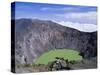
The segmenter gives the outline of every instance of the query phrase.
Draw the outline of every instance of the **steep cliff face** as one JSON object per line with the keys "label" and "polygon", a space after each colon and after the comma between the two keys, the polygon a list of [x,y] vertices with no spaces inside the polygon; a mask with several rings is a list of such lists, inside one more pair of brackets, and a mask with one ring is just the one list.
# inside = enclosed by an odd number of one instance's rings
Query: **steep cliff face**
{"label": "steep cliff face", "polygon": [[15,21],[15,33],[16,31],[15,36],[16,36],[15,41],[15,58],[16,58],[15,60],[16,64],[26,63],[26,61],[29,65],[30,64],[37,58],[42,54],[45,52],[46,52],[52,49],[59,48],[65,48],[74,49],[80,52],[80,54],[84,56],[86,58],[97,56],[97,32],[90,32],[92,33],[85,32],[81,32],[77,30],[71,28],[65,27],[51,21],[45,21],[34,19],[35,20],[27,19],[20,19]]}

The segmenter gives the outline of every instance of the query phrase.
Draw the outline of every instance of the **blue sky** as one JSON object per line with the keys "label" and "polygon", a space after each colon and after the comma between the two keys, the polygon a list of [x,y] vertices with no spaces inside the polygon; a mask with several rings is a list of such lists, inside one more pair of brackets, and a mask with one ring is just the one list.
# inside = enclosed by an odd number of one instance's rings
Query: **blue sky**
{"label": "blue sky", "polygon": [[78,24],[83,24],[87,25],[85,24],[97,25],[97,7],[91,6],[82,6],[76,5],[78,6],[74,5],[65,5],[51,4],[35,3],[18,2],[17,2],[15,4],[15,11],[16,9],[15,13],[15,17],[16,19],[23,18],[30,18],[35,19],[50,20],[55,21],[55,22],[66,25],[67,24],[73,24],[71,23]]}

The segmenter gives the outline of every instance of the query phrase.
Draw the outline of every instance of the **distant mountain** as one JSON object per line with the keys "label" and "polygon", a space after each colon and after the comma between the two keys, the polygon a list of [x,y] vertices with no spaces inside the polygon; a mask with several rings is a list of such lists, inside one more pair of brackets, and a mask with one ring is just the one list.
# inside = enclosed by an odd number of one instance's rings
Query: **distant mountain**
{"label": "distant mountain", "polygon": [[[59,24],[55,23],[51,21],[47,21],[35,19],[17,19],[19,20],[15,20],[15,33],[16,31],[15,36],[16,36],[15,41],[15,56],[16,60],[15,58],[16,64],[18,64],[25,63],[24,59],[28,60],[27,61],[27,63],[31,64],[32,62],[42,54],[45,52],[46,52],[52,49],[59,48],[65,48],[74,49],[80,52],[81,55],[85,58],[89,58],[97,56],[97,32],[84,32],[78,31],[78,30],[63,26]],[[12,20],[12,24],[14,24],[14,20]]]}

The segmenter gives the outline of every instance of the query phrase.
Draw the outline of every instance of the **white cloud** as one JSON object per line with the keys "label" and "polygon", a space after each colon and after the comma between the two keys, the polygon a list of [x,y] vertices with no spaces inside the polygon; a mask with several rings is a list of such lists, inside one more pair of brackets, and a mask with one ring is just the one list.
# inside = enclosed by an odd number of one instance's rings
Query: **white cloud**
{"label": "white cloud", "polygon": [[73,13],[69,13],[61,14],[56,14],[55,16],[61,17],[67,19],[65,20],[75,22],[86,23],[97,24],[97,12],[77,12],[75,13],[74,11]]}
{"label": "white cloud", "polygon": [[55,19],[56,17],[55,22],[56,22],[64,26],[72,28],[85,32],[92,32],[97,31],[97,11],[92,11],[84,12],[86,11],[82,12],[81,11],[79,12],[74,12],[74,10],[81,10],[81,8],[74,8],[70,7],[66,8],[67,7],[63,8],[59,8],[59,10],[56,6],[56,8],[48,7],[44,7],[40,9],[43,11],[65,11],[62,13],[58,14],[54,14]]}
{"label": "white cloud", "polygon": [[76,29],[80,31],[87,32],[92,32],[97,31],[97,25],[91,24],[83,24],[79,23],[67,22],[62,21],[58,23],[64,26]]}
{"label": "white cloud", "polygon": [[83,13],[73,13],[65,14],[66,18],[80,18],[78,19],[82,18],[95,19],[96,19],[97,15],[97,13],[95,12],[87,12]]}
{"label": "white cloud", "polygon": [[54,11],[68,11],[79,10],[79,8],[77,9],[78,8],[68,7],[61,8],[57,7],[44,7],[40,9],[43,11],[49,11],[47,10]]}
{"label": "white cloud", "polygon": [[39,10],[42,10],[43,11],[51,9],[51,8],[44,7]]}

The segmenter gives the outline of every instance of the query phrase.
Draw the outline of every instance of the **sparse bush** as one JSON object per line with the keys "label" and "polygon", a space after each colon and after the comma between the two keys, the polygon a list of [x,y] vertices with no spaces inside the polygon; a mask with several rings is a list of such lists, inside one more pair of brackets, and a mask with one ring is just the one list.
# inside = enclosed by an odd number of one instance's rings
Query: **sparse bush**
{"label": "sparse bush", "polygon": [[32,65],[28,64],[24,64],[23,67],[30,67]]}

